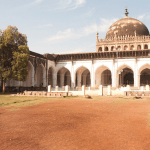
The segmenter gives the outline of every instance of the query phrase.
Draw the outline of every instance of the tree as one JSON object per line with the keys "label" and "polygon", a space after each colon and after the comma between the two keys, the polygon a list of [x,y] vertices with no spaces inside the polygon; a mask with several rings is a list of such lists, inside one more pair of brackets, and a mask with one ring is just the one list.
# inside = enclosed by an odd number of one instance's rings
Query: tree
{"label": "tree", "polygon": [[9,26],[3,31],[4,32],[0,31],[0,72],[1,76],[0,77],[3,83],[3,94],[5,91],[5,85],[6,81],[11,79],[19,81],[25,81],[28,73],[27,66],[28,66],[29,54],[29,49],[27,45],[27,39],[26,35],[22,34],[23,33],[18,32],[18,28],[13,26]]}

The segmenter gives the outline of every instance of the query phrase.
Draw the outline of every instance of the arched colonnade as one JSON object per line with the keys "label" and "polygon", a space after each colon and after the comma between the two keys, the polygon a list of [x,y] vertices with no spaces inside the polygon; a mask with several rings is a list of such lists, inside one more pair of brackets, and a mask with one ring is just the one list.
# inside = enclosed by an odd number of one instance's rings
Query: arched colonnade
{"label": "arched colonnade", "polygon": [[[126,65],[121,65],[116,71],[116,86],[121,85],[119,86],[124,86],[129,85],[134,86],[134,72],[130,66]],[[107,67],[103,65],[102,65],[98,67],[97,68],[94,74],[95,82],[95,87],[97,87],[100,85],[106,86],[108,85],[112,85],[112,74],[111,70]],[[87,87],[91,86],[92,79],[91,78],[91,73],[86,67],[82,66],[78,68],[77,69],[74,74],[75,74],[75,87],[80,87],[83,85],[85,85]],[[56,85],[60,87],[67,85],[69,85],[71,88],[72,83],[71,85],[72,80],[71,73],[67,68],[63,67],[59,69],[56,74],[57,74],[57,80]],[[142,85],[150,84],[150,65],[145,65],[140,68],[138,78],[139,82],[139,86],[144,86]],[[54,81],[54,77],[50,77],[53,78]],[[52,85],[54,86],[53,83]],[[54,82],[53,80],[52,82]],[[50,83],[49,85],[51,85]]]}
{"label": "arched colonnade", "polygon": [[[27,79],[25,82],[19,81],[15,81],[13,80],[7,81],[7,86],[17,86],[17,85],[25,87],[29,87],[33,86],[34,87],[45,87],[48,85],[52,85],[52,87],[58,86],[61,87],[67,85],[71,87],[74,85],[73,87],[82,87],[80,86],[84,85],[87,87],[92,86],[92,78],[93,76],[95,81],[94,87],[101,85],[105,86],[110,85],[112,85],[113,79],[114,78],[116,79],[116,88],[118,85],[125,86],[128,84],[132,86],[136,85],[134,84],[135,80],[134,77],[135,77],[133,69],[129,66],[127,65],[123,65],[119,67],[118,68],[115,72],[116,72],[114,77],[112,72],[107,66],[104,65],[98,66],[94,73],[94,76],[91,75],[91,71],[85,67],[81,66],[76,69],[74,73],[74,84],[72,84],[73,80],[72,79],[72,75],[70,70],[64,67],[62,67],[57,70],[56,71],[54,67],[50,66],[47,72],[47,73],[45,67],[41,64],[40,64],[35,71],[33,66],[29,61],[28,70],[28,74]],[[143,86],[147,84],[149,84],[150,86],[150,64],[146,64],[142,66],[141,66],[139,70],[138,71],[138,76],[137,74],[138,80],[138,86]],[[47,80],[46,78],[46,74],[47,74]]]}
{"label": "arched colonnade", "polygon": [[[124,44],[126,45],[121,45],[117,46],[117,48],[118,49],[122,50],[120,51],[133,50],[137,50],[148,49],[149,48],[148,44],[138,44],[136,45],[132,44],[130,45],[126,44],[128,45]],[[115,45],[111,45],[113,46],[107,46],[101,47],[101,45],[98,49],[98,52],[107,51],[112,51],[116,50],[115,46],[116,47]]]}

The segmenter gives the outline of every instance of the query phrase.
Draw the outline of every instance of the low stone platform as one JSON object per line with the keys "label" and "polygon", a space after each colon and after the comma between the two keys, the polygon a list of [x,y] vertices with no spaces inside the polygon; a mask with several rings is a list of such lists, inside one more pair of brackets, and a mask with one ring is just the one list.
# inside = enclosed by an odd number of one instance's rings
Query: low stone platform
{"label": "low stone platform", "polygon": [[62,92],[56,91],[58,92],[54,91],[52,92],[40,91],[25,91],[22,93],[18,93],[14,95],[17,96],[36,96],[40,97],[38,96],[47,97],[62,97],[67,96],[72,94],[68,92],[63,91],[65,92],[61,91]]}

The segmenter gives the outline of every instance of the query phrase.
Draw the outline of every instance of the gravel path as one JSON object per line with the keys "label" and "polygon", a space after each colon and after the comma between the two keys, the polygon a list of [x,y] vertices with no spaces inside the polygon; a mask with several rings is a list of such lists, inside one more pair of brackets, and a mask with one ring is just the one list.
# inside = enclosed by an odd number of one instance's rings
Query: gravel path
{"label": "gravel path", "polygon": [[53,101],[46,103],[25,107],[21,107],[20,110],[15,111],[11,111],[5,110],[9,108],[0,108],[0,150],[150,150],[150,101],[144,100],[139,100],[125,103],[121,102],[117,103],[112,101],[115,99],[111,98],[100,101],[86,100],[76,99],[72,99]]}

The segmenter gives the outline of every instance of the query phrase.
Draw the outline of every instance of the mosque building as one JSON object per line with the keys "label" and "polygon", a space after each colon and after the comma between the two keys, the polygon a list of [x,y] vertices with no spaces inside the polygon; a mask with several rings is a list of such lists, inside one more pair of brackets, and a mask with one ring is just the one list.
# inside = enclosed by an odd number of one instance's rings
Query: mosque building
{"label": "mosque building", "polygon": [[81,87],[83,84],[87,87],[91,87],[96,88],[100,85],[106,86],[111,84],[111,87],[115,89],[119,86],[123,86],[130,85],[130,86],[138,89],[142,86],[149,84],[150,86],[150,37],[148,28],[140,21],[136,19],[129,17],[127,9],[126,8],[125,17],[117,21],[111,25],[106,34],[105,39],[98,38],[100,34],[96,33],[96,52],[81,53],[59,54],[45,54],[43,55],[30,51],[30,58],[28,64],[28,74],[26,82],[11,80],[7,82],[6,87],[11,87],[15,86],[24,87],[24,89],[39,88],[46,88],[49,84],[53,87],[57,86],[62,87],[68,85],[72,88]]}

